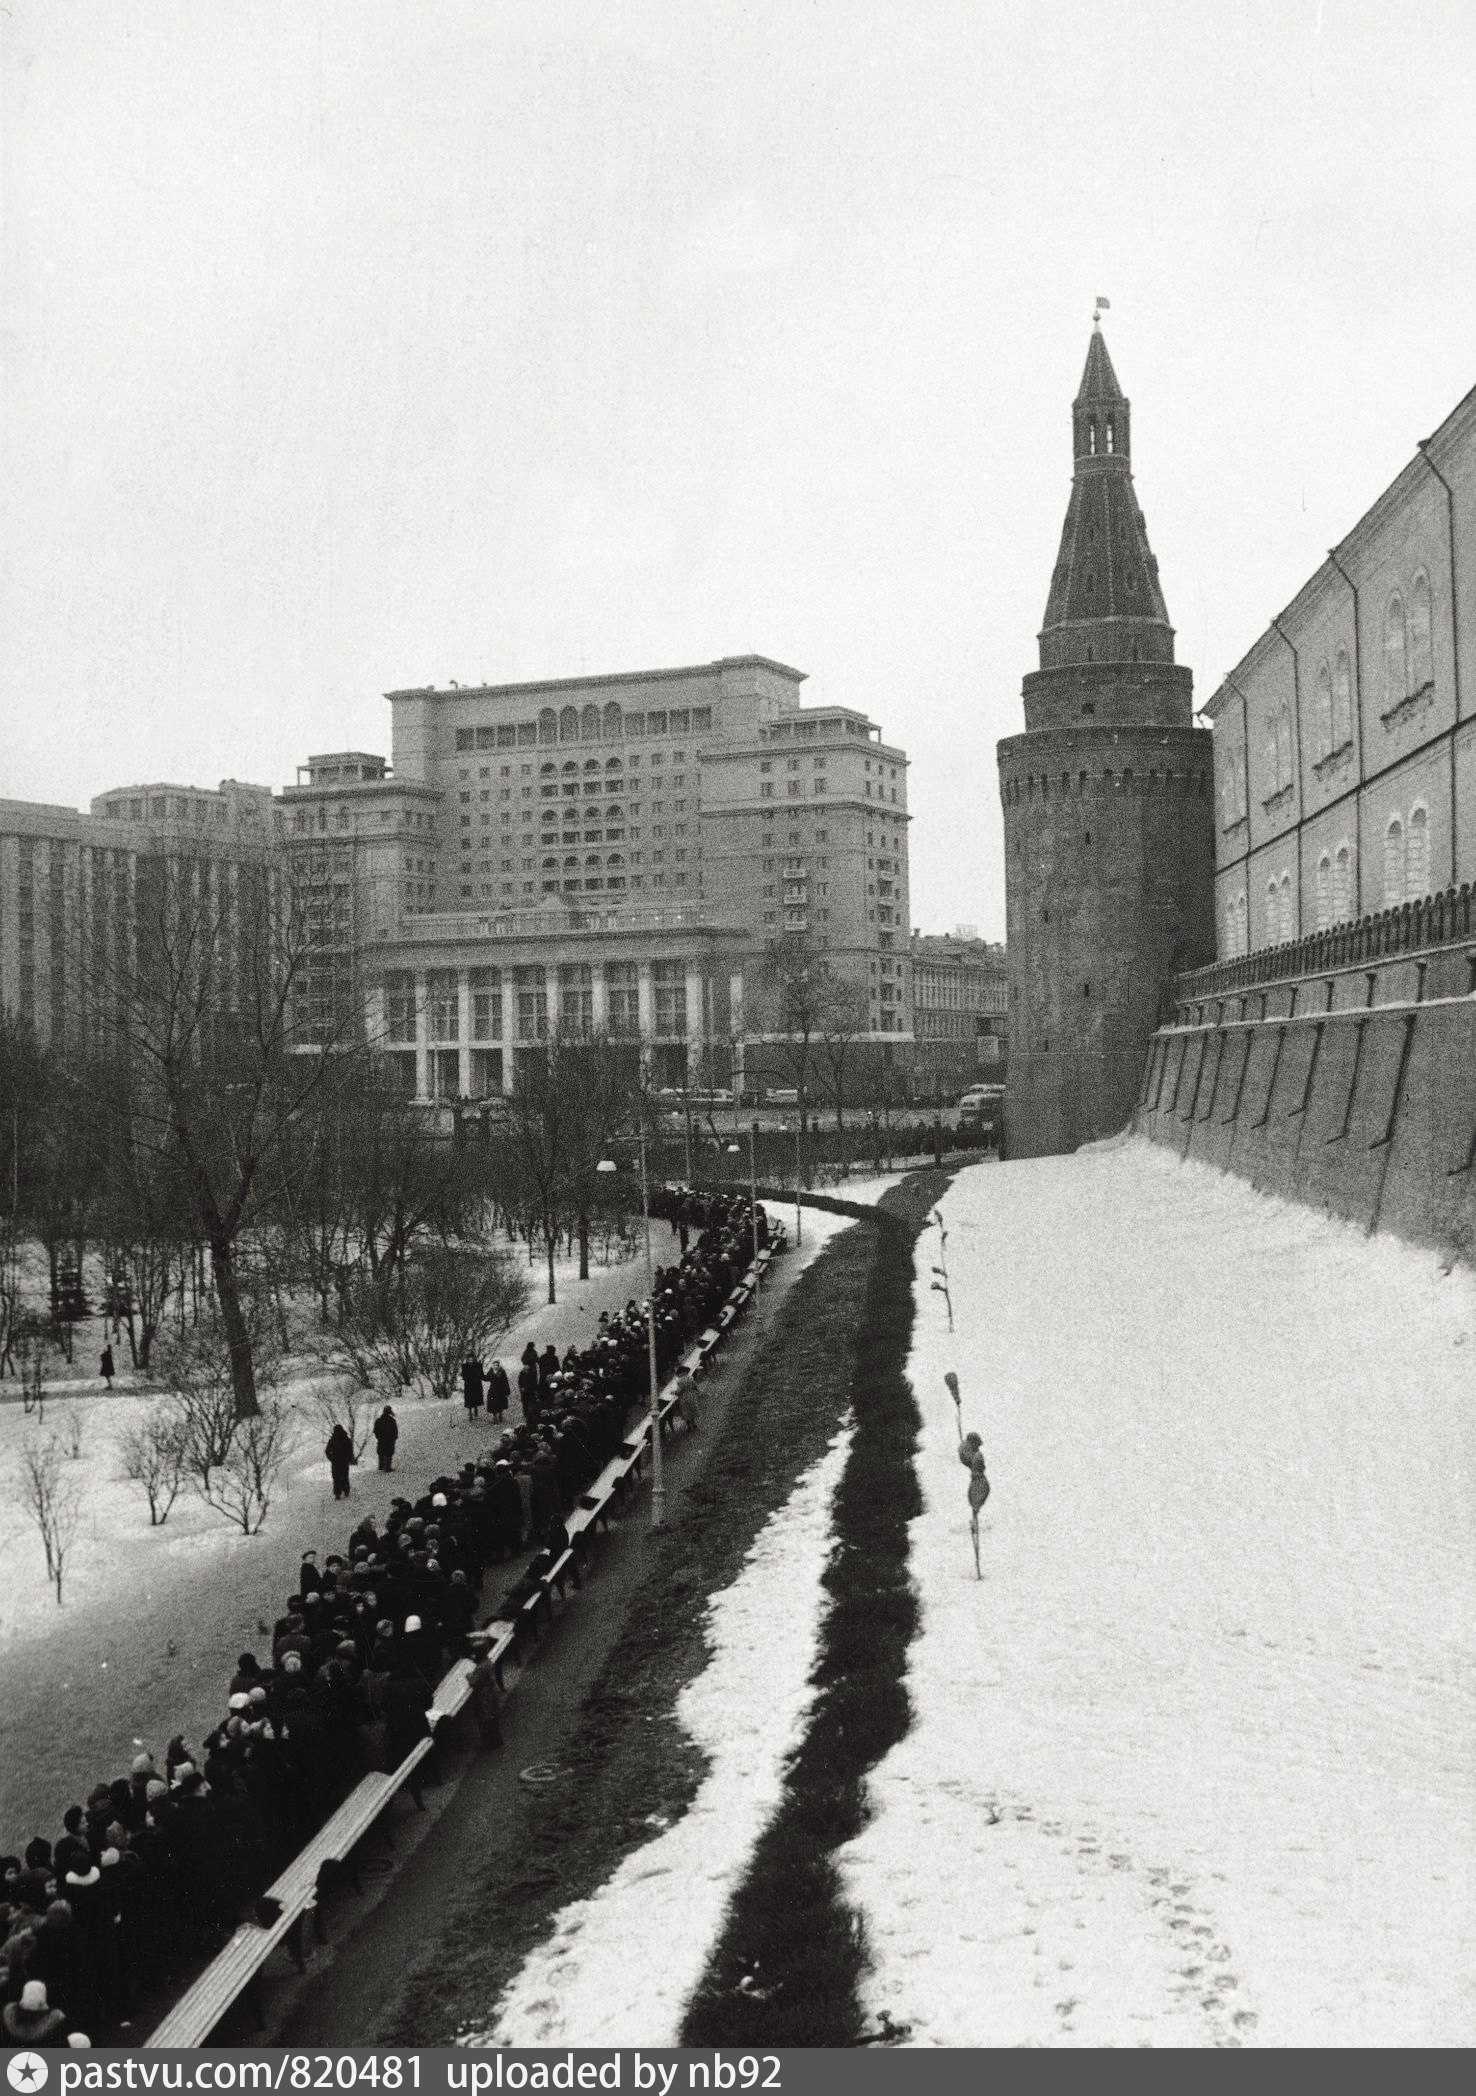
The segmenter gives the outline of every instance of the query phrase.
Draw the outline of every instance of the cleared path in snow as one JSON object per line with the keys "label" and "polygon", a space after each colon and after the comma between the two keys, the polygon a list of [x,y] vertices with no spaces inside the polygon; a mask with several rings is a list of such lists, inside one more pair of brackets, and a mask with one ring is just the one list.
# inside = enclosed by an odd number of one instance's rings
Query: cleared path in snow
{"label": "cleared path in snow", "polygon": [[[918,1240],[918,1320],[910,1370],[925,1422],[919,1461],[927,1508],[913,1527],[912,1564],[925,1612],[909,1675],[915,1728],[871,1778],[876,1819],[843,1860],[876,1960],[867,1998],[924,2044],[1469,2045],[1476,2037],[1476,1418],[1476,1283],[1467,1271],[1443,1277],[1434,1257],[1259,1197],[1238,1181],[1125,1141],[1064,1158],[963,1172],[944,1202],[957,1332],[928,1284],[938,1233]],[[982,1432],[994,1490],[983,1520],[983,1582],[975,1581],[954,1415],[941,1378],[952,1367],[964,1384],[964,1424]]]}

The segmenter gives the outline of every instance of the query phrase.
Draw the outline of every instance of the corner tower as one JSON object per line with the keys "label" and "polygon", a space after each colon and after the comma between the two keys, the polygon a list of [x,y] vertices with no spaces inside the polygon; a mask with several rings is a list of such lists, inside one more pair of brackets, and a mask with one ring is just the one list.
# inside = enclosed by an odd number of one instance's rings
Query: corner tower
{"label": "corner tower", "polygon": [[1010,1019],[1010,1075],[1005,1108],[1005,1154],[1014,1157],[1060,1154],[1121,1129],[1131,1117],[1146,1043],[1156,1024],[1163,985],[1174,973],[1214,957],[1212,734],[1193,726],[1191,673],[1174,662],[1174,638],[1131,474],[1131,418],[1096,322],[1073,411],[1073,483],[1039,643],[1040,667],[1023,678],[1025,731],[997,745],[1005,833]]}

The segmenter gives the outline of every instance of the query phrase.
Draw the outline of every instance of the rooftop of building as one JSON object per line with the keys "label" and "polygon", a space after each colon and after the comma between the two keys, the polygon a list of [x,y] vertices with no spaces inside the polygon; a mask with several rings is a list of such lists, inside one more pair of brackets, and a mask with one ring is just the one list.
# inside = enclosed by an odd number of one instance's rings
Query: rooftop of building
{"label": "rooftop of building", "polygon": [[659,682],[718,676],[726,669],[760,668],[798,684],[806,681],[807,673],[756,653],[728,658],[721,658],[706,664],[505,683],[450,683],[445,687],[429,686],[388,691],[384,696],[390,700],[431,697],[445,699],[577,691],[636,686]]}

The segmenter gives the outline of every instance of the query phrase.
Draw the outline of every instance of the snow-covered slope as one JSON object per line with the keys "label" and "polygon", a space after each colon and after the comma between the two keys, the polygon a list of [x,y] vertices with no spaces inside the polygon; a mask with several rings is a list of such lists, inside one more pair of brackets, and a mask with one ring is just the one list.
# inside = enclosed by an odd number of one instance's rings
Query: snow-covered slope
{"label": "snow-covered slope", "polygon": [[[913,1378],[926,1423],[919,1462],[928,1506],[914,1526],[912,1563],[925,1614],[910,1673],[915,1728],[872,1777],[876,1820],[845,1857],[876,1959],[868,2002],[931,2044],[1468,2044],[1476,2040],[1476,1424],[1476,1289],[1465,1271],[1444,1278],[1433,1257],[1260,1198],[1239,1182],[1131,1142],[1056,1160],[966,1171],[944,1203],[957,1332],[949,1337],[942,1297],[926,1287],[938,1233],[921,1237]],[[953,1408],[941,1378],[952,1367],[963,1380],[964,1424],[982,1432],[994,1490],[983,1520],[983,1581],[975,1582]]]}

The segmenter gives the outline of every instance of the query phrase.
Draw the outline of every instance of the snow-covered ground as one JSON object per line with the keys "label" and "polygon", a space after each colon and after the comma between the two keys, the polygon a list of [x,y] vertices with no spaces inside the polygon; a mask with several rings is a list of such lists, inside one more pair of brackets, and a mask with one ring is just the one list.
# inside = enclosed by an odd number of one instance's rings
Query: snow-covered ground
{"label": "snow-covered ground", "polygon": [[[121,1478],[118,1438],[156,1397],[118,1392],[48,1400],[43,1422],[23,1412],[15,1383],[0,1387],[0,1589],[0,1834],[12,1848],[38,1830],[52,1833],[62,1811],[98,1781],[126,1770],[137,1738],[159,1750],[176,1729],[195,1739],[219,1717],[223,1690],[240,1649],[261,1648],[258,1621],[274,1621],[293,1586],[303,1549],[340,1550],[363,1512],[386,1513],[392,1496],[475,1454],[497,1437],[485,1418],[473,1429],[459,1401],[393,1399],[402,1430],[392,1475],[378,1473],[371,1443],[346,1503],[334,1502],[323,1450],[327,1432],[306,1404],[311,1378],[302,1376],[284,1393],[302,1412],[296,1450],[262,1535],[246,1538],[186,1492],[162,1528],[150,1530],[143,1494]],[[68,1439],[73,1416],[82,1426],[81,1456],[65,1470],[80,1488],[84,1510],[59,1609],[47,1583],[40,1540],[9,1497],[20,1453],[29,1440]],[[556,1305],[541,1303],[545,1269],[530,1268],[531,1309],[497,1349],[511,1370],[528,1340],[565,1346],[592,1337],[600,1310],[644,1293],[640,1260],[593,1270],[582,1284],[574,1261],[559,1264]],[[653,1230],[653,1256],[664,1263],[676,1252],[676,1234],[660,1223]],[[97,1351],[79,1339],[78,1367]]]}
{"label": "snow-covered ground", "polygon": [[821,1608],[820,1577],[829,1554],[833,1497],[850,1445],[847,1427],[762,1529],[738,1578],[708,1602],[713,1659],[677,1700],[677,1719],[710,1757],[710,1768],[690,1808],[675,1824],[626,1859],[596,1896],[564,1908],[549,1940],[531,1954],[505,1994],[492,2027],[462,2037],[464,2044],[512,2046],[668,2046],[676,2044],[682,2013],[701,1976],[752,1848],[780,1802],[784,1762],[804,1733]]}
{"label": "snow-covered ground", "polygon": [[[925,1421],[919,1462],[927,1506],[912,1528],[912,1566],[924,1612],[908,1675],[915,1725],[869,1783],[877,1817],[843,1859],[875,1956],[867,2003],[930,2045],[1470,2045],[1476,2038],[1476,1283],[1465,1269],[1443,1277],[1433,1256],[1258,1196],[1235,1178],[1122,1141],[1063,1159],[966,1170],[943,1202],[957,1332],[927,1281],[938,1233],[921,1236],[912,1376]],[[953,1367],[962,1379],[964,1425],[982,1432],[994,1490],[982,1522],[983,1581],[975,1581],[954,1412],[941,1378]]]}

